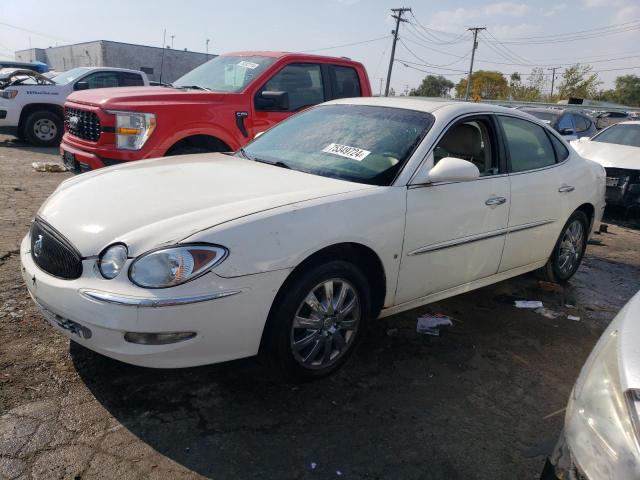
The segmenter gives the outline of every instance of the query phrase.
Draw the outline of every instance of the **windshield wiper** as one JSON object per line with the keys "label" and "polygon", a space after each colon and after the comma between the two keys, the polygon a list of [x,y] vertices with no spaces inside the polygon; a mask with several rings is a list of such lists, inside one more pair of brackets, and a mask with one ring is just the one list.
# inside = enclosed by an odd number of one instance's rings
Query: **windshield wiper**
{"label": "windshield wiper", "polygon": [[277,161],[273,162],[250,156],[246,151],[244,148],[240,148],[238,151],[245,159],[267,164],[277,166],[282,168],[291,169],[291,167],[287,164],[286,163],[281,161]]}
{"label": "windshield wiper", "polygon": [[244,148],[240,148],[238,151],[245,159],[250,160],[254,160],[245,150]]}
{"label": "windshield wiper", "polygon": [[197,85],[182,86],[184,85],[176,86],[174,85],[175,88],[192,89],[207,91],[213,91],[208,88]]}

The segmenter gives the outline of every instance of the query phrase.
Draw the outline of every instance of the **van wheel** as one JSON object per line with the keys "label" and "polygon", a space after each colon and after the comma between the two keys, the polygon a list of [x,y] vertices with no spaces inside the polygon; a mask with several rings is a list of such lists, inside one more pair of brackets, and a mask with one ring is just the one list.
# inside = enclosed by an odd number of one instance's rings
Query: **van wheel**
{"label": "van wheel", "polygon": [[280,297],[272,310],[266,338],[266,354],[274,367],[289,381],[302,381],[323,377],[337,370],[350,356],[361,336],[370,315],[370,290],[366,279],[359,269],[349,262],[338,260],[325,263],[311,268],[283,286],[286,290]]}
{"label": "van wheel", "polygon": [[64,131],[62,119],[57,114],[47,110],[41,110],[31,113],[26,119],[23,132],[26,140],[33,145],[44,147],[51,147],[59,145],[61,139]]}
{"label": "van wheel", "polygon": [[581,211],[575,211],[570,217],[563,228],[552,254],[547,263],[541,270],[542,275],[545,280],[558,283],[565,283],[573,276],[579,267],[584,255],[587,243],[589,221],[585,213]]}

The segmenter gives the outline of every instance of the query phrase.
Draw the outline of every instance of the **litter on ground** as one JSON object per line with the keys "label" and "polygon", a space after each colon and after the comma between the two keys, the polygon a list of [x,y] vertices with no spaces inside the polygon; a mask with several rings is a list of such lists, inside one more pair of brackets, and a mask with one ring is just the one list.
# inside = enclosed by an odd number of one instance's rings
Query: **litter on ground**
{"label": "litter on ground", "polygon": [[417,322],[416,331],[419,333],[435,336],[439,336],[440,332],[438,327],[445,326],[451,326],[453,325],[450,318],[446,316],[438,314],[432,315],[425,315],[418,317]]}
{"label": "litter on ground", "polygon": [[575,321],[580,321],[580,317],[579,316],[569,315],[566,317],[570,320]]}
{"label": "litter on ground", "polygon": [[542,301],[522,300],[516,300],[515,303],[515,307],[517,308],[521,308],[536,309],[543,308],[543,304]]}
{"label": "litter on ground", "polygon": [[562,315],[561,313],[553,311],[553,310],[547,308],[541,307],[543,308],[535,308],[534,312],[543,316],[550,319],[554,319],[557,318]]}
{"label": "litter on ground", "polygon": [[52,162],[32,162],[32,168],[39,172],[66,172],[68,169],[64,166],[58,163]]}

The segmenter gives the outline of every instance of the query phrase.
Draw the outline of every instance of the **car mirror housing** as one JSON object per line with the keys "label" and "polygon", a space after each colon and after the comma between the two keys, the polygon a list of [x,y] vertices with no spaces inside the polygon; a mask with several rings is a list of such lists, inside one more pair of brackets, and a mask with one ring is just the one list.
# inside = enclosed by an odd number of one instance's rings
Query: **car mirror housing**
{"label": "car mirror housing", "polygon": [[575,131],[571,128],[561,128],[559,132],[562,135],[575,135]]}
{"label": "car mirror housing", "polygon": [[289,109],[289,97],[288,92],[282,91],[262,91],[256,98],[256,108],[263,110],[283,110],[285,111]]}
{"label": "car mirror housing", "polygon": [[426,175],[428,183],[460,182],[476,180],[480,175],[478,168],[472,162],[454,157],[443,157]]}
{"label": "car mirror housing", "polygon": [[88,82],[84,81],[79,81],[74,84],[74,90],[78,91],[79,90],[84,90],[89,89],[89,86]]}

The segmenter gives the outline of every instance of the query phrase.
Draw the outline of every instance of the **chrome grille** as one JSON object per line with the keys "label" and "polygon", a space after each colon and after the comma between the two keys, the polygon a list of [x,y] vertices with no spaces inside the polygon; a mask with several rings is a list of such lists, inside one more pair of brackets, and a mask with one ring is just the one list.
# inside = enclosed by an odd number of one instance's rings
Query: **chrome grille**
{"label": "chrome grille", "polygon": [[100,121],[96,113],[80,109],[69,107],[65,107],[65,117],[64,121],[66,130],[72,135],[81,139],[95,142],[99,139],[101,131],[101,126]]}
{"label": "chrome grille", "polygon": [[64,279],[75,279],[80,277],[82,273],[82,258],[80,254],[67,239],[66,239],[58,232],[40,219],[36,219],[32,224],[30,233],[31,239],[31,257],[38,267],[52,275]]}

